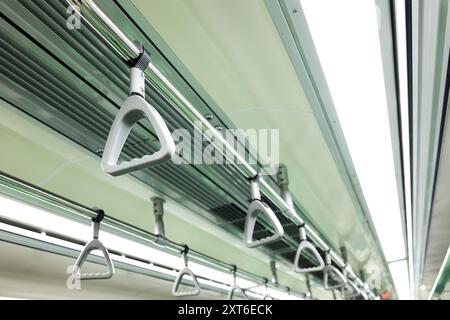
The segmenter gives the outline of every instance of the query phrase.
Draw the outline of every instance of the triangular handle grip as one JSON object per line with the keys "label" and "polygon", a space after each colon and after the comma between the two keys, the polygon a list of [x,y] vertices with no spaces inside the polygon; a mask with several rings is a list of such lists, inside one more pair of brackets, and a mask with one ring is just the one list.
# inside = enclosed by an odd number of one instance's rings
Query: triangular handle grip
{"label": "triangular handle grip", "polygon": [[[181,270],[177,276],[172,288],[172,293],[173,295],[178,297],[191,296],[195,296],[200,294],[200,287],[196,277],[192,271],[186,266],[185,268]],[[189,291],[178,291],[179,287],[182,282],[182,278],[186,275],[192,276],[192,280],[194,284],[194,289]]]}
{"label": "triangular handle grip", "polygon": [[[284,231],[282,226],[272,209],[264,203],[257,199],[254,199],[249,206],[246,217],[244,232],[244,243],[247,247],[251,248],[259,246],[273,242],[278,240],[283,237]],[[257,240],[253,240],[254,229],[256,224],[257,218],[260,214],[264,215],[273,227],[274,231],[273,235]]]}
{"label": "triangular handle grip", "polygon": [[[119,111],[111,127],[103,153],[102,160],[102,169],[107,173],[116,176],[124,174],[147,167],[159,164],[169,160],[175,151],[175,144],[171,134],[164,120],[155,108],[148,103],[145,99],[138,95],[132,95],[126,99],[124,104]],[[150,155],[145,155],[142,157],[118,163],[120,155],[129,134],[134,124],[143,118],[147,118],[153,127],[160,142],[160,150]]]}
{"label": "triangular handle grip", "polygon": [[228,294],[228,300],[233,300],[233,298],[235,294],[235,292],[240,292],[245,298],[249,299],[249,298],[245,292],[246,291],[239,286],[235,284],[233,285],[232,285]]}
{"label": "triangular handle grip", "polygon": [[[324,269],[325,265],[324,261],[322,257],[319,253],[318,251],[310,241],[306,240],[302,240],[300,243],[298,248],[296,254],[294,262],[294,271],[298,273],[306,273],[320,271]],[[308,251],[316,258],[319,263],[317,266],[305,268],[301,268],[300,265],[300,259],[302,255],[302,254],[307,251]]]}
{"label": "triangular handle grip", "polygon": [[[109,253],[104,245],[97,239],[93,239],[85,246],[77,259],[72,272],[75,277],[84,280],[105,279],[109,279],[114,275],[115,271],[114,266],[109,255]],[[100,273],[80,273],[81,268],[90,252],[97,249],[102,252],[105,260],[105,263],[108,269],[106,272]]]}
{"label": "triangular handle grip", "polygon": [[[327,290],[335,289],[340,288],[346,284],[347,283],[347,279],[339,269],[334,266],[330,264],[327,264],[324,268],[324,279],[323,277],[324,288]],[[331,286],[329,283],[329,279],[332,274],[334,274],[338,281],[338,283],[334,285]]]}

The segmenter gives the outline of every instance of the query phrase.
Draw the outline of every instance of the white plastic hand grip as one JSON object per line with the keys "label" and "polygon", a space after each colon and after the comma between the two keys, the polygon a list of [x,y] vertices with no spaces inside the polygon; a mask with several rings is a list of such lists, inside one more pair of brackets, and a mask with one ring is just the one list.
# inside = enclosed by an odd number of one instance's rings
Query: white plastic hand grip
{"label": "white plastic hand grip", "polygon": [[[92,225],[93,240],[86,244],[77,259],[73,269],[72,274],[75,278],[82,280],[105,279],[111,278],[115,272],[114,266],[112,262],[108,251],[105,246],[101,243],[99,239],[100,223],[103,219],[105,215],[104,211],[97,208],[92,209],[97,213],[96,217],[92,219]],[[81,273],[80,271],[82,266],[86,260],[89,254],[92,250],[100,250],[102,253],[107,267],[107,271],[102,273]]]}
{"label": "white plastic hand grip", "polygon": [[233,284],[230,288],[230,290],[228,294],[228,300],[233,300],[233,298],[236,292],[238,292],[242,294],[245,298],[249,299],[249,298],[243,289],[239,286],[235,284]]}
{"label": "white plastic hand grip", "polygon": [[[184,250],[186,251],[182,252],[182,258],[184,263],[184,267],[178,274],[172,288],[172,294],[175,296],[180,297],[191,296],[195,296],[200,294],[200,287],[196,277],[192,271],[188,266],[188,261],[187,254],[188,248]],[[194,285],[194,289],[189,291],[179,291],[179,286],[181,285],[183,277],[187,275],[191,277]]]}
{"label": "white plastic hand grip", "polygon": [[[248,247],[252,248],[273,242],[278,240],[284,235],[284,231],[282,226],[272,209],[264,203],[259,200],[253,200],[249,206],[246,217],[244,232],[244,244]],[[254,229],[256,224],[257,218],[260,214],[264,215],[273,227],[275,232],[270,236],[261,239],[255,240],[253,239]]]}
{"label": "white plastic hand grip", "polygon": [[[97,239],[93,239],[87,244],[82,251],[77,259],[74,267],[72,272],[75,277],[82,280],[107,279],[111,278],[115,272],[114,266],[110,258],[109,253],[102,243]],[[107,265],[107,271],[102,273],[81,273],[81,268],[90,252],[94,250],[100,250],[104,256],[106,267]]]}
{"label": "white plastic hand grip", "polygon": [[[298,273],[306,273],[320,271],[324,269],[325,265],[323,260],[316,248],[314,247],[312,243],[306,240],[307,241],[301,241],[297,250],[294,262],[294,271]],[[300,266],[300,260],[301,256],[307,251],[308,251],[316,258],[319,263],[317,266],[302,268]]]}
{"label": "white plastic hand grip", "polygon": [[[196,277],[190,269],[187,266],[179,272],[172,288],[172,293],[173,295],[178,297],[191,296],[195,296],[200,294],[200,287],[199,285]],[[182,278],[187,275],[190,276],[192,279],[194,285],[194,289],[189,291],[178,291],[179,287],[180,286],[182,282]]]}
{"label": "white plastic hand grip", "polygon": [[[155,108],[139,95],[132,95],[127,98],[116,117],[111,127],[103,153],[101,165],[104,172],[116,176],[124,174],[147,167],[159,164],[169,160],[175,151],[175,144],[171,134],[164,120]],[[134,124],[143,118],[147,118],[150,122],[155,131],[160,143],[160,149],[152,154],[119,163],[119,158],[128,136]]]}
{"label": "white plastic hand grip", "polygon": [[[339,269],[332,265],[331,261],[331,257],[329,253],[327,253],[326,256],[326,264],[323,270],[323,274],[324,278],[323,279],[324,287],[326,290],[330,290],[340,288],[343,286],[347,283],[347,279],[344,275]],[[330,285],[330,281],[329,280],[332,276],[336,282],[337,281],[338,282],[334,285]]]}
{"label": "white plastic hand grip", "polygon": [[[300,242],[295,256],[294,265],[294,271],[298,273],[304,273],[320,271],[324,269],[325,265],[323,258],[315,247],[311,242],[307,240],[306,233],[304,226],[299,227],[300,238]],[[305,255],[305,252],[309,252],[318,262],[318,265],[312,267],[302,268],[300,266],[300,261],[301,257]]]}
{"label": "white plastic hand grip", "polygon": [[[276,241],[283,237],[284,233],[284,230],[280,222],[271,208],[260,200],[260,195],[259,186],[256,180],[251,182],[250,189],[251,190],[252,200],[248,208],[245,221],[244,234],[243,240],[245,245],[250,248],[256,247]],[[271,224],[274,229],[273,235],[260,239],[256,240],[253,239],[254,235],[254,229],[256,224],[257,218],[261,214],[265,217],[267,221]]]}

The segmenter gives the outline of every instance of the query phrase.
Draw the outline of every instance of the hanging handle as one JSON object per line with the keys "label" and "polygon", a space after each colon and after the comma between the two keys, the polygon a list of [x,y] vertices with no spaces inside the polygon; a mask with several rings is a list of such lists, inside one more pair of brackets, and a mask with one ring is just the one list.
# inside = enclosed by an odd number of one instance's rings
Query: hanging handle
{"label": "hanging handle", "polygon": [[228,300],[233,300],[233,299],[235,292],[240,292],[245,298],[249,299],[244,289],[237,285],[236,281],[236,277],[237,267],[235,266],[233,266],[232,271],[233,283],[230,288],[228,295]]}
{"label": "hanging handle", "polygon": [[[189,267],[188,266],[188,260],[187,256],[189,249],[186,245],[184,249],[181,253],[184,264],[184,268],[179,272],[172,288],[172,294],[175,296],[180,297],[191,296],[195,296],[200,294],[200,287],[196,277]],[[189,291],[178,291],[180,285],[181,285],[183,277],[187,275],[190,276],[192,279],[194,285],[194,289]]]}
{"label": "hanging handle", "polygon": [[[130,75],[130,95],[125,101],[115,119],[113,123],[106,142],[102,157],[102,169],[107,173],[116,176],[162,163],[170,159],[175,151],[175,144],[172,136],[164,120],[156,109],[145,100],[145,75],[143,71],[147,68],[150,61],[149,56],[143,48],[141,54],[133,64]],[[145,118],[148,119],[153,128],[160,143],[160,149],[152,154],[119,163],[119,158],[128,136],[133,126],[140,120]]]}
{"label": "hanging handle", "polygon": [[[114,275],[115,271],[114,266],[111,259],[108,251],[99,239],[99,235],[100,223],[104,217],[104,211],[100,209],[94,208],[93,210],[97,213],[97,217],[93,218],[92,220],[93,240],[86,244],[86,245],[81,252],[76,261],[72,272],[73,276],[79,279],[84,280],[105,279],[109,279]],[[107,271],[102,273],[81,273],[81,268],[92,250],[100,250],[104,256],[106,267],[107,265]]]}
{"label": "hanging handle", "polygon": [[[248,208],[245,222],[244,233],[244,244],[248,247],[252,248],[271,243],[278,240],[283,237],[284,233],[283,227],[273,211],[269,206],[261,201],[260,191],[258,181],[257,183],[258,178],[251,181],[250,188],[251,192],[252,200]],[[253,239],[254,235],[254,229],[256,224],[257,216],[263,215],[268,221],[274,229],[274,233],[272,235],[256,240]]]}
{"label": "hanging handle", "polygon": [[[346,278],[339,269],[332,265],[331,256],[329,251],[326,252],[325,260],[326,264],[323,270],[323,274],[324,276],[323,281],[325,290],[330,290],[339,288],[343,286],[347,283],[347,279]],[[329,279],[332,275],[337,280],[337,284],[333,285],[329,285]]]}
{"label": "hanging handle", "polygon": [[233,300],[233,298],[236,292],[240,292],[242,295],[248,299],[250,299],[249,298],[243,289],[239,286],[235,284],[231,286],[228,295],[228,300]]}
{"label": "hanging handle", "polygon": [[[300,242],[295,256],[294,263],[294,271],[298,273],[304,273],[320,271],[324,269],[325,265],[323,258],[313,244],[308,240],[306,234],[305,225],[304,223],[299,226],[299,230]],[[300,260],[302,256],[305,252],[309,252],[318,262],[316,266],[304,268],[300,268]]]}

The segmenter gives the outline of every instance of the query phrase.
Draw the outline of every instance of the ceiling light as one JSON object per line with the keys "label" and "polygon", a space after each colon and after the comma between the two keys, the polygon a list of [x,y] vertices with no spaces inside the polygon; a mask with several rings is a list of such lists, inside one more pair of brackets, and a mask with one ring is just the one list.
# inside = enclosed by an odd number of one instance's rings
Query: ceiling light
{"label": "ceiling light", "polygon": [[396,180],[396,176],[391,138],[379,35],[377,9],[375,1],[348,0],[302,0],[301,2],[334,103],[355,168],[366,201],[387,261],[391,261],[405,258],[405,249]]}
{"label": "ceiling light", "polygon": [[407,262],[408,261],[404,260],[389,263],[389,268],[391,272],[396,289],[397,293],[399,299],[403,300],[407,300],[411,299],[411,294],[409,285],[408,268]]}
{"label": "ceiling light", "polygon": [[396,33],[397,37],[396,41],[397,45],[397,59],[399,83],[399,93],[402,133],[403,159],[405,198],[406,223],[408,251],[408,267],[411,290],[411,292],[414,292],[413,285],[414,287],[413,275],[412,271],[413,267],[412,251],[413,247],[412,242],[412,220],[411,201],[410,156],[409,109],[408,85],[407,62],[407,52],[406,29],[406,14],[405,1],[401,0],[395,0],[395,7]]}

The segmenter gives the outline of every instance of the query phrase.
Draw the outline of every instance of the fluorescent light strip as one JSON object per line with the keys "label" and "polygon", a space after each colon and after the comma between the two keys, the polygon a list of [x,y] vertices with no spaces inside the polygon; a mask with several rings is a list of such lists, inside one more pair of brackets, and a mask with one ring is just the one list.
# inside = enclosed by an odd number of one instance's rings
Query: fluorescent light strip
{"label": "fluorescent light strip", "polygon": [[[93,239],[90,226],[64,218],[38,208],[0,195],[0,217],[44,231],[40,234],[4,223],[0,223],[0,230],[2,230],[47,242],[60,246],[80,251],[84,247],[71,242],[48,236],[44,232],[49,232],[64,235],[85,242]],[[119,255],[111,254],[112,260],[129,264],[175,277],[177,273],[174,269],[179,269],[183,267],[181,256],[176,256],[158,249],[150,247],[134,241],[123,238],[100,229],[99,237],[106,247],[122,254],[131,256],[167,267],[168,269],[142,262]],[[208,279],[198,278],[199,282],[221,289],[227,290],[232,283],[232,278],[230,274],[210,268],[194,261],[190,261],[189,266],[196,275]],[[278,299],[300,299],[293,295],[288,295],[282,291],[269,288],[271,296]],[[257,283],[237,276],[237,284],[243,288],[255,287]],[[253,289],[253,296],[264,295],[266,289],[260,287]],[[102,256],[99,252],[95,251],[91,254]]]}
{"label": "fluorescent light strip", "polygon": [[380,44],[378,32],[378,24],[377,9],[374,1],[348,0],[302,0],[301,2],[335,106],[372,219],[380,240],[386,259],[391,261],[405,258],[405,250],[397,188],[388,114]]}
{"label": "fluorescent light strip", "polygon": [[401,300],[407,300],[411,299],[411,294],[409,284],[408,269],[407,260],[403,260],[390,263],[388,265],[393,278],[394,284],[395,285],[398,297]]}
{"label": "fluorescent light strip", "polygon": [[405,206],[406,216],[407,243],[408,249],[408,268],[410,288],[410,293],[414,292],[413,269],[413,260],[412,229],[411,188],[411,181],[410,152],[409,103],[408,88],[407,57],[406,26],[406,15],[405,0],[395,0],[395,10],[397,42],[397,60],[398,66],[399,88],[402,132],[403,155],[404,163],[403,161],[405,182],[405,196],[406,208]]}

